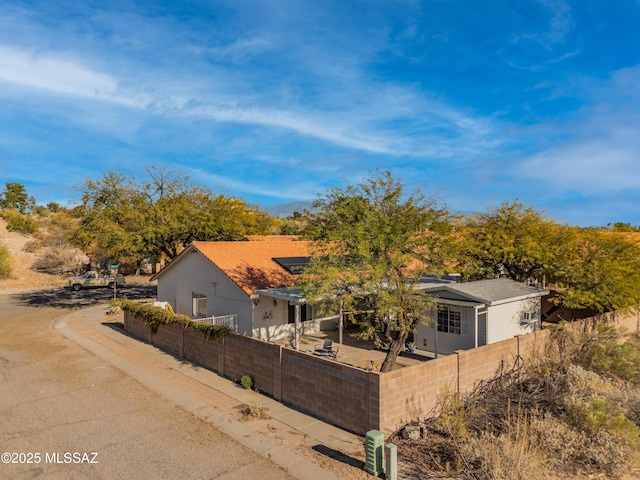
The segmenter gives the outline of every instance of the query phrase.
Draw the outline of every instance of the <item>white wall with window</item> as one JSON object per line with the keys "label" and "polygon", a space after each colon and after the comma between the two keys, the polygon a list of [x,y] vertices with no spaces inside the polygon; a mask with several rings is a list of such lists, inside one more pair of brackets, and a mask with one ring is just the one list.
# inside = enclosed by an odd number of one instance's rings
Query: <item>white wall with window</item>
{"label": "white wall with window", "polygon": [[182,258],[175,266],[165,269],[162,277],[158,281],[158,299],[170,302],[175,312],[196,318],[236,314],[238,319],[238,333],[251,336],[252,328],[252,306],[245,293],[231,281],[216,267],[207,260],[198,252],[192,252]]}
{"label": "white wall with window", "polygon": [[490,307],[491,327],[488,332],[487,339],[488,343],[493,343],[519,335],[530,333],[538,329],[540,316],[540,302],[529,299],[523,301],[506,303]]}
{"label": "white wall with window", "polygon": [[192,292],[192,312],[191,316],[197,318],[203,318],[207,317],[207,296],[200,293]]}
{"label": "white wall with window", "polygon": [[476,304],[454,300],[449,300],[450,304],[441,301],[438,311],[428,313],[432,321],[427,325],[419,324],[414,337],[417,348],[439,354],[451,354],[458,350],[463,350],[498,342],[519,335],[530,333],[539,329],[540,323],[540,305],[539,298],[504,303],[487,307],[482,304]]}
{"label": "white wall with window", "polygon": [[436,340],[438,354],[451,354],[457,350],[474,348],[476,340],[475,335],[475,309],[472,307],[452,305],[441,305],[437,311],[429,313],[430,322],[426,325],[419,324],[414,335],[416,348],[436,353]]}
{"label": "white wall with window", "polygon": [[[295,331],[295,315],[296,305],[284,298],[270,297],[261,293],[258,299],[254,300],[254,322],[253,337],[263,340],[270,341],[286,338],[293,338]],[[298,306],[300,313],[300,326],[299,335],[314,333],[320,331],[320,321],[314,318],[314,307],[303,303]]]}

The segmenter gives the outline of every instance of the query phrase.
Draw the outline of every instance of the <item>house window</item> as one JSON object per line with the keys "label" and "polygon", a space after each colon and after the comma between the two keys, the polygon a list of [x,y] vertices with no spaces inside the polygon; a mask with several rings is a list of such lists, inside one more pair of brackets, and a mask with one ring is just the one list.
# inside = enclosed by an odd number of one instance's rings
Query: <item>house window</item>
{"label": "house window", "polygon": [[[289,304],[288,309],[288,323],[295,323],[295,304]],[[303,322],[307,320],[308,313],[307,310],[307,304],[300,304],[300,321]]]}
{"label": "house window", "polygon": [[526,312],[526,311],[521,313],[521,317],[520,322],[524,325],[528,325],[535,322],[535,317],[533,312]]}
{"label": "house window", "polygon": [[203,318],[207,316],[207,299],[206,295],[201,294],[197,293],[192,293],[192,316],[195,317]]}
{"label": "house window", "polygon": [[444,307],[438,310],[438,317],[437,321],[438,325],[438,331],[448,333],[463,335],[468,335],[468,326],[467,321],[462,319],[461,311],[452,310],[448,307]]}

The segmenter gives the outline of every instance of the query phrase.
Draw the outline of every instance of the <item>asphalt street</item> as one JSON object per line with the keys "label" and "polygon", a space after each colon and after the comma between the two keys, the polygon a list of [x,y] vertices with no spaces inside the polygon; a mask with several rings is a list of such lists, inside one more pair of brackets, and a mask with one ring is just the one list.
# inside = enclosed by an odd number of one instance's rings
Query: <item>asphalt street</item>
{"label": "asphalt street", "polygon": [[[105,289],[74,292],[59,287],[45,290],[0,292],[0,456],[0,479],[160,479],[164,478],[215,479],[236,479],[245,478],[278,479],[293,478],[283,469],[224,434],[210,424],[189,413],[55,331],[54,320],[77,309],[105,302],[113,293]],[[139,297],[153,297],[152,287],[144,285],[127,293]]]}

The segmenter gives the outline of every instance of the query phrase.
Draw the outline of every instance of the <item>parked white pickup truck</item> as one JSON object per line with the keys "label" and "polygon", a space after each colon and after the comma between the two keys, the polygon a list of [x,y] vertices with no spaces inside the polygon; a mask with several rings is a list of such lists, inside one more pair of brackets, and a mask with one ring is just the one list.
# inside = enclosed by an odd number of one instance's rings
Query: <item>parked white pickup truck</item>
{"label": "parked white pickup truck", "polygon": [[94,271],[89,271],[83,275],[69,278],[69,286],[72,290],[77,291],[83,288],[98,287],[105,287],[114,288],[114,282],[117,287],[125,286],[125,279],[122,274],[112,275],[101,275]]}

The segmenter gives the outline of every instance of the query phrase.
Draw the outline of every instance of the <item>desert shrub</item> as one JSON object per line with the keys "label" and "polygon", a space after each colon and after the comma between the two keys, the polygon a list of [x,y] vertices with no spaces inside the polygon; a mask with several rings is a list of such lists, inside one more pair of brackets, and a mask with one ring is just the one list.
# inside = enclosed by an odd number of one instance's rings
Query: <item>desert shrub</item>
{"label": "desert shrub", "polygon": [[241,378],[240,382],[243,388],[246,389],[252,389],[253,387],[253,380],[249,375],[245,375]]}
{"label": "desert shrub", "polygon": [[547,460],[549,467],[569,475],[581,471],[604,472],[612,476],[621,473],[626,468],[625,449],[614,437],[603,431],[593,434],[574,428],[562,419],[551,415],[545,415],[538,418],[533,418],[531,424],[531,441],[543,446],[547,454]]}
{"label": "desert shrub", "polygon": [[29,253],[35,253],[39,251],[44,246],[41,240],[37,239],[36,239],[26,242],[22,249],[24,252]]}
{"label": "desert shrub", "polygon": [[59,247],[49,247],[44,250],[42,254],[33,265],[32,269],[45,273],[55,275],[78,274],[85,270],[86,265],[89,260],[87,256],[76,249],[68,246],[61,246]]}
{"label": "desert shrub", "polygon": [[459,440],[466,439],[469,435],[468,426],[471,413],[471,408],[463,402],[463,398],[460,394],[453,392],[444,392],[439,396],[438,403],[439,414],[436,419],[435,426],[436,431],[454,439]]}
{"label": "desert shrub", "polygon": [[9,231],[14,231],[26,234],[33,234],[38,230],[39,226],[36,220],[34,220],[31,216],[24,214],[12,209],[3,209],[0,214],[6,222],[6,226]]}
{"label": "desert shrub", "polygon": [[266,413],[267,410],[261,403],[255,402],[248,405],[243,406],[240,411],[241,411],[244,420],[256,419],[263,418],[268,418],[268,415]]}
{"label": "desert shrub", "polygon": [[0,279],[7,279],[11,277],[12,271],[12,258],[9,250],[6,245],[0,245]]}
{"label": "desert shrub", "polygon": [[506,434],[495,436],[483,431],[478,437],[474,437],[464,448],[466,452],[466,457],[470,459],[470,464],[475,466],[473,477],[490,480],[539,480],[545,477],[545,458],[536,450],[536,444],[532,443],[525,422],[520,428],[524,429],[519,436],[513,436]]}
{"label": "desert shrub", "polygon": [[583,335],[583,339],[580,350],[576,353],[576,362],[600,374],[608,374],[640,385],[640,340],[636,334],[625,340],[618,328],[612,325],[604,324],[598,324],[595,331]]}
{"label": "desert shrub", "polygon": [[581,366],[576,364],[571,364],[566,370],[566,378],[567,396],[574,398],[588,398],[592,396],[615,388],[611,381],[607,381],[598,374]]}
{"label": "desert shrub", "polygon": [[634,423],[627,419],[620,407],[614,404],[608,399],[593,396],[585,401],[580,401],[572,399],[568,401],[566,408],[567,421],[576,428],[592,436],[605,432],[621,440],[626,444],[634,446],[640,446],[640,438],[638,428]]}

